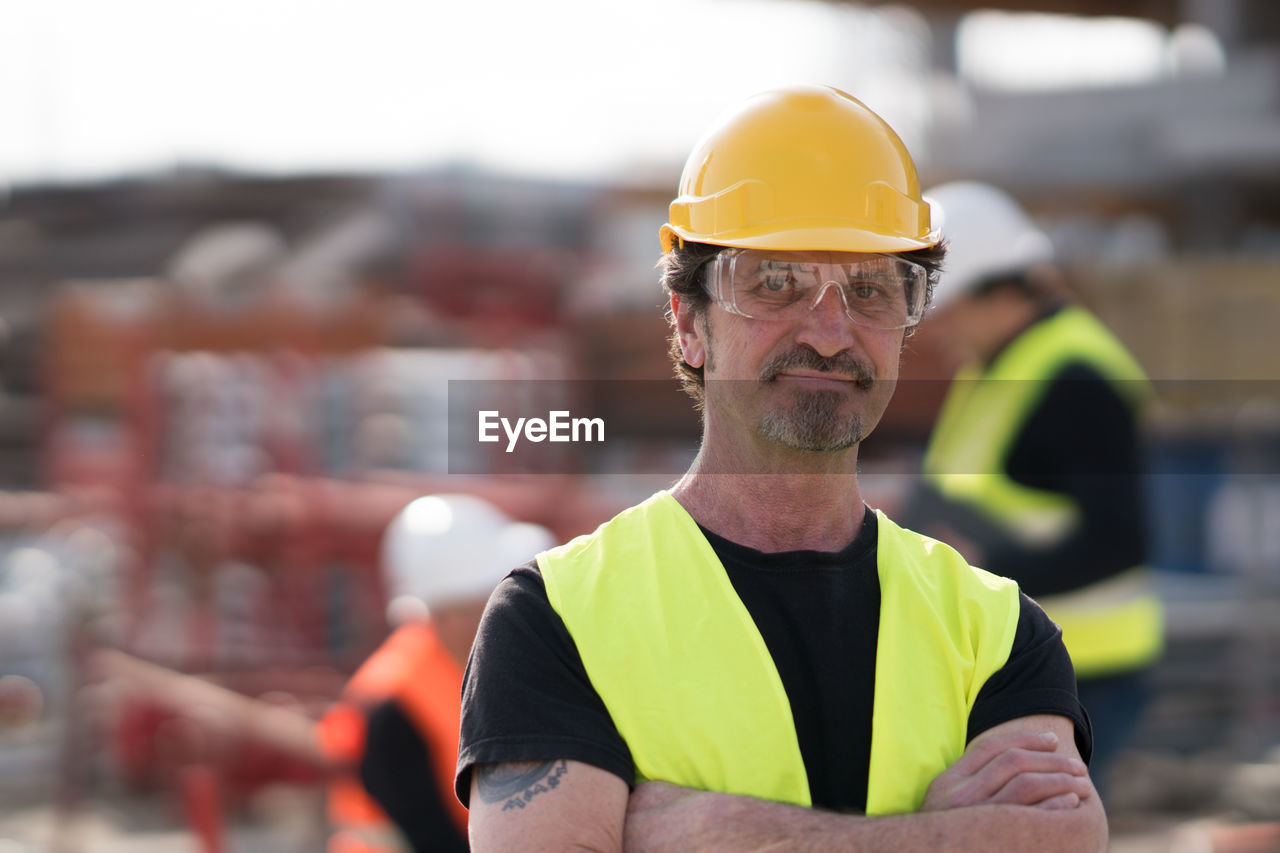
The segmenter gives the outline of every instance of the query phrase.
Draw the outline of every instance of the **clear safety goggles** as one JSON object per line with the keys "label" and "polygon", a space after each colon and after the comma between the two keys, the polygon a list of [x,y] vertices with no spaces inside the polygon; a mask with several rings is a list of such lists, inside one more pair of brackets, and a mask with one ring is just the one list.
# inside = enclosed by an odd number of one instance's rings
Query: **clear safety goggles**
{"label": "clear safety goggles", "polygon": [[708,264],[707,285],[708,294],[727,311],[748,318],[788,320],[799,318],[816,308],[829,290],[835,289],[848,317],[856,324],[876,329],[899,329],[917,324],[923,316],[928,288],[928,273],[924,267],[893,255],[863,255],[854,260],[839,252],[780,252],[746,249],[725,249]]}

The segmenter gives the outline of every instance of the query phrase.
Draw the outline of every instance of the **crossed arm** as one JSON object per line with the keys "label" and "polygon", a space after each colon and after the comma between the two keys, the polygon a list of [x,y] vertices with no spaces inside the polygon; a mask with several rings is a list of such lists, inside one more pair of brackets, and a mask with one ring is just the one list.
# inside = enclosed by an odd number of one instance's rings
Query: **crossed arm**
{"label": "crossed arm", "polygon": [[1037,715],[1010,721],[985,732],[971,743],[959,760],[932,781],[919,813],[879,817],[840,814],[649,781],[630,792],[625,782],[610,772],[571,760],[481,765],[472,779],[470,836],[473,852],[529,849],[663,853],[667,851],[810,851],[978,851],[1013,849],[1103,851],[1108,843],[1105,813],[1075,746],[1071,721],[1059,716]]}

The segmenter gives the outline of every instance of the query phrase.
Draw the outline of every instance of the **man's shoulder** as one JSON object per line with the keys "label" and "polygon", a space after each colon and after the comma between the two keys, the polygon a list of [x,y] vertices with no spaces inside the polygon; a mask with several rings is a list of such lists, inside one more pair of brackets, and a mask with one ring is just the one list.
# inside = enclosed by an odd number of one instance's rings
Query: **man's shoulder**
{"label": "man's shoulder", "polygon": [[545,578],[549,567],[560,567],[597,561],[602,553],[622,547],[634,547],[638,539],[655,528],[679,528],[688,516],[668,491],[659,491],[643,501],[623,510],[588,533],[583,534],[538,555],[537,563]]}
{"label": "man's shoulder", "polygon": [[1109,383],[1119,382],[1134,386],[1133,393],[1143,393],[1148,380],[1144,370],[1127,348],[1099,318],[1079,306],[1069,306],[1044,318],[1024,331],[1016,343],[1020,364],[1031,374],[1028,378],[1066,378],[1076,381],[1094,379]]}
{"label": "man's shoulder", "polygon": [[1017,586],[1016,582],[972,565],[953,547],[945,542],[899,525],[882,512],[878,512],[878,546],[880,559],[893,561],[896,566],[923,572],[936,580],[946,578],[967,588],[997,591],[1010,596]]}

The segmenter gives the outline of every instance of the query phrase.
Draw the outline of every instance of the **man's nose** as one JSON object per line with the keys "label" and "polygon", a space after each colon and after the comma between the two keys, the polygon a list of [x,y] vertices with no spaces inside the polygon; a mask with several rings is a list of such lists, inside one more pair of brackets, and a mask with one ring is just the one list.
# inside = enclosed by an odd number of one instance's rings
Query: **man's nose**
{"label": "man's nose", "polygon": [[[837,282],[829,281],[822,285],[811,304],[810,310],[797,336],[797,340],[806,344],[823,356],[831,356],[852,346],[856,335],[847,310],[843,289]],[[827,290],[835,290],[835,295],[828,297]]]}
{"label": "man's nose", "polygon": [[[849,310],[844,288],[840,283],[834,280],[829,280],[821,284],[810,306],[811,311],[821,310],[824,299],[837,310],[847,315]],[[830,299],[827,299],[828,291],[833,291],[836,295]]]}

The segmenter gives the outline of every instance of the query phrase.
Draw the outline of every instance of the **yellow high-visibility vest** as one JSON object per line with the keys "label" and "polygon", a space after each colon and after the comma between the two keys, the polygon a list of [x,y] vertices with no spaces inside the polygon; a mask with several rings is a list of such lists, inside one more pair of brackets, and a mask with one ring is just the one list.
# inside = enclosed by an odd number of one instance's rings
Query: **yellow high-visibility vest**
{"label": "yellow high-visibility vest", "polygon": [[[712,548],[691,517],[668,492],[660,492],[589,533],[538,557],[550,604],[562,618],[581,655],[586,672],[632,754],[638,781],[652,780],[806,806],[812,801],[787,695],[765,643]],[[1016,583],[969,566],[951,547],[903,529],[878,512],[878,572],[881,594],[867,806],[868,815],[916,811],[931,781],[964,753],[969,712],[982,686],[1008,659],[1021,610]]]}
{"label": "yellow high-visibility vest", "polygon": [[[1048,545],[1069,534],[1079,522],[1079,508],[1068,495],[1025,487],[1008,476],[1006,463],[1017,439],[1052,380],[1068,364],[1083,363],[1098,371],[1127,403],[1135,408],[1149,395],[1150,385],[1141,367],[1101,322],[1082,309],[1069,306],[1027,329],[986,366],[971,365],[958,372],[944,400],[923,463],[924,478],[943,496],[977,511],[1024,545]],[[1160,655],[1163,643],[1163,607],[1150,589],[1148,569],[1137,567],[1067,594],[1038,598],[1038,602],[1060,627],[1078,677],[1091,677],[1144,667]]]}

